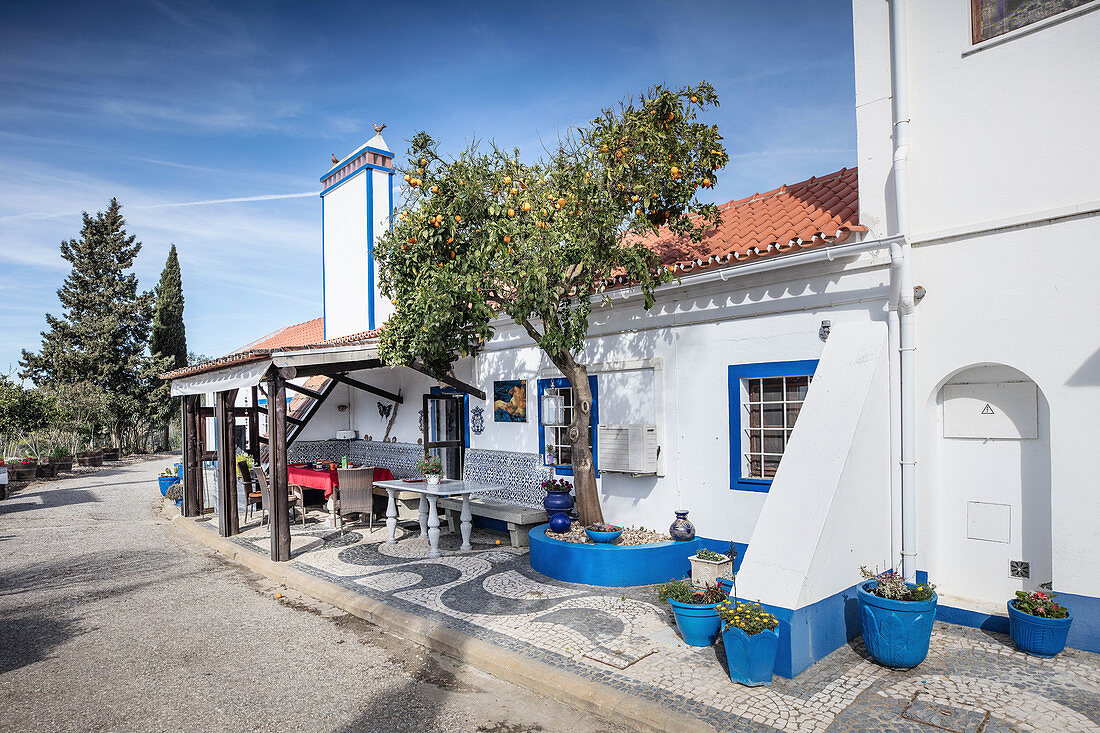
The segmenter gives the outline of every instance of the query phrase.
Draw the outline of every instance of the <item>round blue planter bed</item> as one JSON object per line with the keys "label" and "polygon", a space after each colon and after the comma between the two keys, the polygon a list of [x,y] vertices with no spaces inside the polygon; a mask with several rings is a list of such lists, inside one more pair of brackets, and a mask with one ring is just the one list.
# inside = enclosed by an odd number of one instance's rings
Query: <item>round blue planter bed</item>
{"label": "round blue planter bed", "polygon": [[653,584],[687,576],[690,569],[689,557],[695,554],[701,545],[698,539],[683,542],[669,541],[643,545],[584,544],[566,542],[546,536],[547,524],[540,524],[529,531],[530,560],[533,570],[555,579],[575,583],[608,587],[617,587]]}

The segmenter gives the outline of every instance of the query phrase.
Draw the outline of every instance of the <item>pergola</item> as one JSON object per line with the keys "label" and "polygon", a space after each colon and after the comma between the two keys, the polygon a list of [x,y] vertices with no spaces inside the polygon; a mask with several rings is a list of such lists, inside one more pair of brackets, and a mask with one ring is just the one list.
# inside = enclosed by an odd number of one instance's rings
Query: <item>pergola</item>
{"label": "pergola", "polygon": [[[232,536],[240,532],[233,428],[237,417],[246,417],[250,451],[257,465],[261,463],[260,444],[268,445],[269,475],[273,506],[268,507],[271,524],[271,559],[278,561],[289,561],[291,552],[287,470],[287,448],[312,419],[338,383],[399,403],[403,397],[349,376],[350,372],[386,368],[408,369],[434,377],[418,360],[405,367],[388,367],[378,358],[376,342],[313,348],[277,349],[246,352],[165,375],[172,383],[172,395],[182,397],[183,455],[182,459],[183,517],[197,517],[202,511],[202,462],[215,460],[219,500],[217,510],[219,535]],[[313,399],[305,413],[298,418],[287,414],[287,389]],[[485,400],[485,392],[450,376],[438,380],[447,386]],[[329,377],[328,383],[319,391],[295,384],[289,380],[316,376]],[[207,451],[203,420],[215,418],[216,432],[215,451]],[[259,429],[259,394],[267,398],[268,435],[262,436]],[[251,389],[252,398],[250,407],[234,407],[241,389]],[[215,393],[214,407],[201,406],[201,395]]]}

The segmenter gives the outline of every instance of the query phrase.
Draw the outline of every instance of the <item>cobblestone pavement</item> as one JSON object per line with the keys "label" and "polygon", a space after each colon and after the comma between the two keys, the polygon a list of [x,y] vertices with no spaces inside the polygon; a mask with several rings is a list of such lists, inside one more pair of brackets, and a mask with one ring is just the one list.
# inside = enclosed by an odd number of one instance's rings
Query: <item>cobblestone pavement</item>
{"label": "cobblestone pavement", "polygon": [[161,516],[155,477],[169,460],[106,467],[95,473],[29,485],[0,503],[0,730],[99,731],[353,731],[487,733],[551,731],[622,733],[618,728],[388,634],[358,618],[257,576],[192,542]]}
{"label": "cobblestone pavement", "polygon": [[[353,526],[343,535],[316,523],[292,526],[292,563],[301,570],[416,614],[432,617],[464,633],[702,719],[722,731],[959,731],[989,733],[1020,730],[1100,731],[1100,656],[1070,649],[1051,661],[1017,653],[1006,636],[937,622],[928,659],[916,670],[894,672],[869,661],[859,640],[838,650],[792,681],[776,676],[771,688],[747,688],[729,682],[721,643],[705,649],[682,644],[669,611],[655,600],[650,587],[609,589],[563,583],[532,571],[525,550],[499,544],[501,535],[475,529],[472,551],[458,552],[458,537],[446,533],[440,538],[444,556],[431,560],[417,526],[400,530],[397,544],[386,546],[384,527]],[[262,554],[269,551],[269,529],[252,522],[235,541]]]}

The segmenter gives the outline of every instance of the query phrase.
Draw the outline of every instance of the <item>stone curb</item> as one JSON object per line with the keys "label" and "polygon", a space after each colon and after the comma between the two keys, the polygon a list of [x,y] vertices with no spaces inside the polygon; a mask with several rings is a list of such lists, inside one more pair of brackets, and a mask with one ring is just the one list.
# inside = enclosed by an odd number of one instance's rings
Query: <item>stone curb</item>
{"label": "stone curb", "polygon": [[[423,646],[474,666],[497,677],[582,711],[638,730],[659,733],[674,731],[713,733],[715,729],[702,721],[669,710],[658,704],[525,657],[430,620],[409,613],[328,582],[244,548],[200,526],[195,522],[174,513],[169,515],[173,524],[204,545],[252,571],[328,603],[369,622]],[[165,514],[171,513],[166,502],[162,507]]]}

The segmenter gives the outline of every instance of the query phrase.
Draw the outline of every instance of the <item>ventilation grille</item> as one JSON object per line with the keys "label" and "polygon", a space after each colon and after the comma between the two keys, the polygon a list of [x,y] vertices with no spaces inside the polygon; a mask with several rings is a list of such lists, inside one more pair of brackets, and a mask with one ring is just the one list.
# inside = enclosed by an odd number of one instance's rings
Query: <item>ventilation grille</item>
{"label": "ventilation grille", "polygon": [[1026,579],[1030,579],[1030,562],[1019,560],[1009,560],[1009,573],[1011,578]]}

